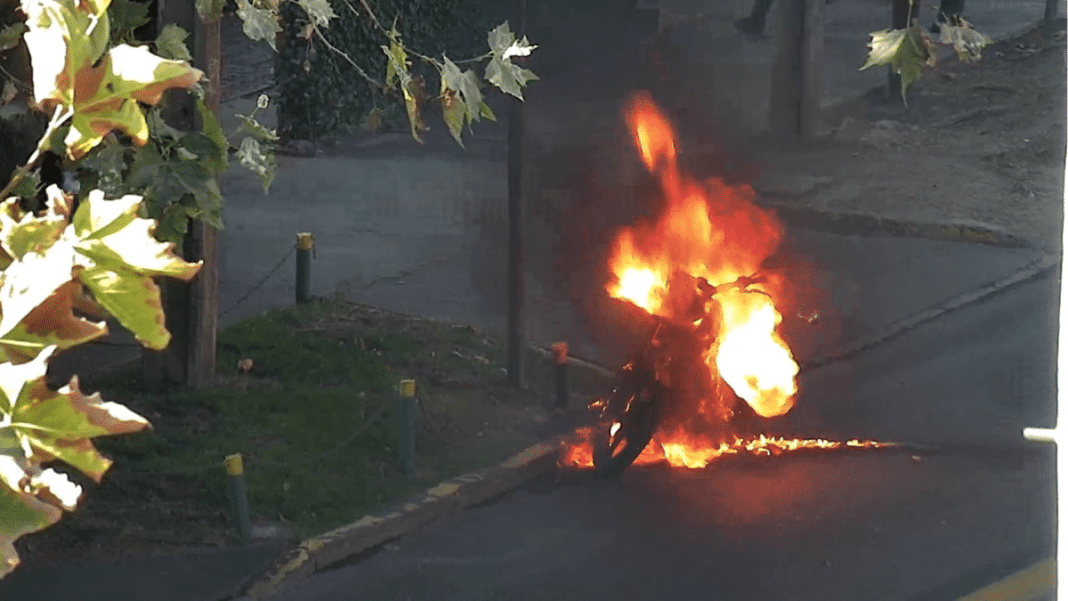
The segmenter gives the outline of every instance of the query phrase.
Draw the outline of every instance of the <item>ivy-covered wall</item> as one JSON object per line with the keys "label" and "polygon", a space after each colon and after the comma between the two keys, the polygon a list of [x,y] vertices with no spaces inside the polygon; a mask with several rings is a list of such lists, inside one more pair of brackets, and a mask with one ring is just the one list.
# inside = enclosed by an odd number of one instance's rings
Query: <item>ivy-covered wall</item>
{"label": "ivy-covered wall", "polygon": [[[311,140],[326,136],[344,135],[358,130],[372,109],[380,109],[388,121],[404,128],[403,101],[396,90],[382,94],[359,75],[351,64],[317,40],[310,41],[299,36],[307,24],[307,14],[293,2],[281,5],[283,28],[275,72],[278,93],[279,133],[282,138]],[[454,60],[475,57],[488,51],[486,33],[507,18],[508,3],[500,0],[368,0],[381,22],[388,29],[395,21],[406,47],[440,58],[441,51]],[[345,53],[375,79],[384,81],[386,57],[381,48],[385,38],[374,27],[358,0],[336,5],[338,18],[322,31],[329,43]],[[438,90],[438,77],[432,68],[425,67],[413,59],[413,72],[424,74],[428,95],[435,96]]]}

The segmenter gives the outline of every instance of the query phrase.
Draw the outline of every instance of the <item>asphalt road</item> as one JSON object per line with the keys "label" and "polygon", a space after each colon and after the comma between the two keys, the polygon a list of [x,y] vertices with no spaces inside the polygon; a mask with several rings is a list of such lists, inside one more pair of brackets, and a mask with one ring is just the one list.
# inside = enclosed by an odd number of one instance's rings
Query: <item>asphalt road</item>
{"label": "asphalt road", "polygon": [[492,503],[432,524],[369,556],[282,591],[275,601],[354,599],[399,600],[607,599],[622,600],[682,598],[742,599],[899,600],[952,599],[997,580],[1053,553],[1056,492],[1053,449],[1021,441],[1023,426],[1052,426],[1055,420],[1054,388],[1058,280],[1054,274],[1022,285],[918,327],[855,358],[803,374],[798,409],[770,430],[923,442],[940,448],[920,453],[899,451],[850,451],[771,458],[732,458],[699,470],[680,470],[659,466],[631,467],[616,482],[565,472],[558,481],[537,483]]}

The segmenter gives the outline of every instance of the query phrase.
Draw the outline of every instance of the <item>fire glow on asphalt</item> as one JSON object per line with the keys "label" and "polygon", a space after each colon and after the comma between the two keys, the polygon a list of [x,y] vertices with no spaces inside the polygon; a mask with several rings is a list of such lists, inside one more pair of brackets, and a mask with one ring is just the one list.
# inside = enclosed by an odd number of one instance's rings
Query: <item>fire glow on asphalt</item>
{"label": "fire glow on asphalt", "polygon": [[[676,410],[675,423],[663,423],[635,463],[644,464],[666,461],[675,467],[701,468],[722,455],[745,453],[774,455],[801,450],[881,447],[886,445],[870,441],[768,438],[764,435],[740,435],[722,429],[732,415],[730,405],[735,395],[747,403],[756,415],[766,419],[785,415],[793,406],[798,392],[796,380],[799,368],[786,341],[779,334],[781,298],[790,298],[789,281],[777,274],[761,271],[762,263],[776,251],[784,231],[775,214],[756,206],[754,189],[746,185],[732,185],[715,178],[699,183],[680,171],[677,161],[676,139],[670,123],[648,95],[636,94],[627,106],[625,115],[644,165],[659,181],[667,206],[656,222],[623,228],[616,237],[608,268],[613,278],[606,288],[610,296],[630,303],[648,313],[677,322],[689,323],[688,311],[695,296],[695,280],[702,278],[715,287],[761,272],[762,280],[748,288],[760,294],[732,290],[717,294],[703,306],[702,317],[691,323],[701,343],[701,363],[708,373],[694,374],[695,382],[725,382],[730,389],[713,385],[713,391]],[[579,467],[593,466],[590,433],[587,429],[566,445],[560,464]]]}
{"label": "fire glow on asphalt", "polygon": [[[695,469],[703,468],[716,459],[729,455],[775,456],[802,451],[828,451],[848,449],[876,449],[897,447],[896,443],[884,443],[854,439],[843,441],[832,441],[824,439],[791,439],[761,435],[735,439],[732,443],[721,443],[717,446],[709,446],[699,437],[695,440],[688,440],[686,433],[676,433],[670,436],[658,437],[646,447],[635,461],[634,465],[647,465],[665,461],[674,466]],[[561,466],[576,468],[591,468],[593,464],[590,427],[577,430],[574,437],[566,443],[559,462]],[[658,440],[668,440],[662,443]]]}

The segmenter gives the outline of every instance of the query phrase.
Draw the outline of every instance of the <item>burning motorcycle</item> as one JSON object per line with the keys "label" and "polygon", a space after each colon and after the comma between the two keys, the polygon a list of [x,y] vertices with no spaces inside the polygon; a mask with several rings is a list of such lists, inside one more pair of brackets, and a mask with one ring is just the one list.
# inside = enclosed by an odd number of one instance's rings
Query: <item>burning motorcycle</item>
{"label": "burning motorcycle", "polygon": [[[743,294],[761,294],[771,297],[765,291],[753,287],[765,282],[762,276],[742,277],[730,283],[713,286],[703,277],[691,277],[680,274],[678,281],[694,287],[693,302],[674,319],[653,313],[651,332],[643,347],[619,370],[608,398],[595,400],[590,406],[596,423],[591,437],[594,467],[598,472],[606,475],[618,473],[635,461],[650,442],[670,407],[679,405],[682,396],[697,394],[717,394],[721,378],[718,374],[710,373],[706,366],[698,363],[718,334],[715,306],[717,295],[732,291]],[[744,424],[759,417],[750,406],[732,393],[733,404],[725,408],[727,417],[733,424]],[[693,389],[696,373],[706,376],[697,380],[697,390]]]}

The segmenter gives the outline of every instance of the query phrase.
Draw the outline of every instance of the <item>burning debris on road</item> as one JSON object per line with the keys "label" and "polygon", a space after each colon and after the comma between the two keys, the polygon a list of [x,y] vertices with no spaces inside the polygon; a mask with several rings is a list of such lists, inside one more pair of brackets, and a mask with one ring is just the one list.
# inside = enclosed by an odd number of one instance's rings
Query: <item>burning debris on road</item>
{"label": "burning debris on road", "polygon": [[[803,451],[827,451],[847,449],[879,449],[897,447],[896,443],[885,443],[855,439],[844,441],[831,441],[824,439],[791,439],[779,437],[767,437],[764,433],[754,437],[736,438],[730,443],[722,442],[717,445],[710,440],[691,437],[681,432],[664,438],[670,441],[662,443],[656,440],[648,445],[635,461],[636,466],[665,462],[673,466],[695,469],[703,468],[724,455],[776,456]],[[557,465],[572,468],[593,468],[593,462],[589,428],[580,428],[565,445]],[[919,462],[918,457],[914,456],[914,461]]]}

